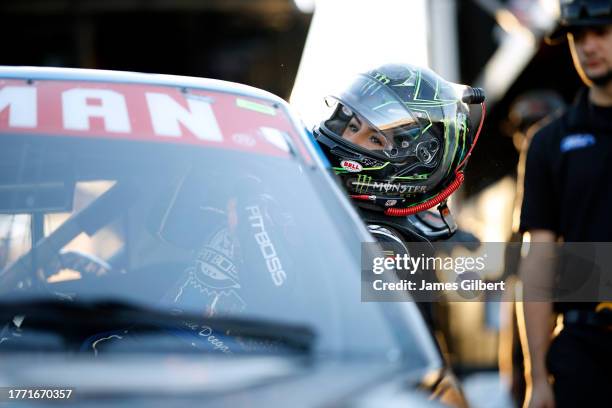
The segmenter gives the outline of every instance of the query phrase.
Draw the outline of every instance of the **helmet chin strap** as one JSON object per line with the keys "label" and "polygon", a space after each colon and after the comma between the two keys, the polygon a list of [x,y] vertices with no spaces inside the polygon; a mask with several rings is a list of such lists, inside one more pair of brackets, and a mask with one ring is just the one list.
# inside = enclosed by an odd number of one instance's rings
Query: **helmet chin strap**
{"label": "helmet chin strap", "polygon": [[486,107],[484,102],[481,102],[482,113],[478,129],[471,147],[467,154],[457,168],[455,172],[455,179],[441,192],[425,202],[405,208],[389,208],[385,210],[385,215],[402,217],[415,214],[419,212],[427,210],[446,201],[447,198],[460,187],[464,180],[464,176],[463,169],[475,146],[481,132],[486,114]]}

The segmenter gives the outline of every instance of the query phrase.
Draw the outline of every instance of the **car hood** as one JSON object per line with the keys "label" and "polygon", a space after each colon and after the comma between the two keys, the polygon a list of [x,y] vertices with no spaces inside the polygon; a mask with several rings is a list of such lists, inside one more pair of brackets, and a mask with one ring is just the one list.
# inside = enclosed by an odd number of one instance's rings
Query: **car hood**
{"label": "car hood", "polygon": [[[403,397],[419,403],[427,403],[427,398],[414,390],[424,374],[424,370],[408,370],[405,365],[372,359],[323,359],[257,356],[259,357],[224,357],[125,355],[99,358],[56,355],[41,357],[4,355],[0,375],[0,387],[74,388],[76,402],[88,405],[113,405],[148,406],[165,402],[177,406],[198,404],[213,407],[220,406],[281,406],[291,402],[291,406],[352,405],[358,400],[362,402],[368,400],[368,394],[382,384],[397,383],[401,378]],[[375,399],[379,402],[381,397],[379,391]]]}

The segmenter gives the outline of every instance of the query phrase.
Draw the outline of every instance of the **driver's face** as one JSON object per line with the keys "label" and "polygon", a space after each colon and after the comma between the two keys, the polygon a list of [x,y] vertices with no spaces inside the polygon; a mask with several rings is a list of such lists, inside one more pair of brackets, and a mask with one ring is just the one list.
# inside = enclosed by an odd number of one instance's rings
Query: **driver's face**
{"label": "driver's face", "polygon": [[353,143],[369,150],[383,150],[387,143],[386,138],[381,135],[369,126],[365,122],[354,115],[351,119],[343,132],[342,137]]}

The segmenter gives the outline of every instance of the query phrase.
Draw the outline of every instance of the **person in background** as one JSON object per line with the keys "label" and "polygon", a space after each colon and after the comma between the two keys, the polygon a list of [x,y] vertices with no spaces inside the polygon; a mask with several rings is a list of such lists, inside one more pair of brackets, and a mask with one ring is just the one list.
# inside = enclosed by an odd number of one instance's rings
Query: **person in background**
{"label": "person in background", "polygon": [[[554,303],[550,301],[531,301],[525,290],[532,285],[551,287],[556,277],[555,268],[549,261],[551,244],[559,240],[566,242],[612,242],[612,167],[610,163],[612,148],[612,0],[561,0],[560,27],[553,36],[566,35],[576,69],[587,86],[579,92],[575,102],[564,114],[537,132],[534,136],[527,155],[520,225],[521,232],[528,232],[531,244],[529,253],[521,263],[521,277],[523,281],[525,340],[527,394],[525,405],[532,408],[547,407],[603,406],[610,404],[609,386],[612,382],[612,311],[609,303]],[[553,332],[554,314],[561,316],[562,324]]]}
{"label": "person in background", "polygon": [[524,169],[527,151],[533,134],[549,121],[562,113],[565,103],[561,96],[555,91],[548,89],[539,89],[526,92],[518,96],[512,103],[509,110],[508,118],[503,127],[504,133],[512,138],[513,144],[519,154],[519,158],[516,174],[516,191],[512,219],[512,230],[508,240],[511,244],[507,246],[504,261],[504,277],[507,289],[500,307],[499,369],[501,378],[508,386],[516,406],[521,406],[525,396],[525,388],[523,355],[519,339],[515,303],[516,293],[521,290],[518,281],[518,267],[520,260],[520,248],[516,243],[520,243],[522,239],[519,229],[520,208],[523,194]]}

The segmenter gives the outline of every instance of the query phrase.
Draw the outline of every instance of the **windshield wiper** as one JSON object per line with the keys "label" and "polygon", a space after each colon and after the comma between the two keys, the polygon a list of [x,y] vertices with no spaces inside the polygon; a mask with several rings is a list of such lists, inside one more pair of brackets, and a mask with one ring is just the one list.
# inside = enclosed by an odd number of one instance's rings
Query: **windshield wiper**
{"label": "windshield wiper", "polygon": [[79,346],[87,335],[127,328],[135,329],[140,333],[155,333],[185,327],[185,322],[197,325],[204,325],[223,336],[244,338],[270,341],[300,352],[309,352],[312,348],[316,335],[310,326],[281,323],[259,319],[250,319],[230,317],[207,317],[197,314],[156,309],[120,301],[94,301],[90,302],[44,299],[18,302],[0,302],[0,322],[8,322],[16,316],[24,316],[22,327],[50,332],[60,335],[68,345]]}

